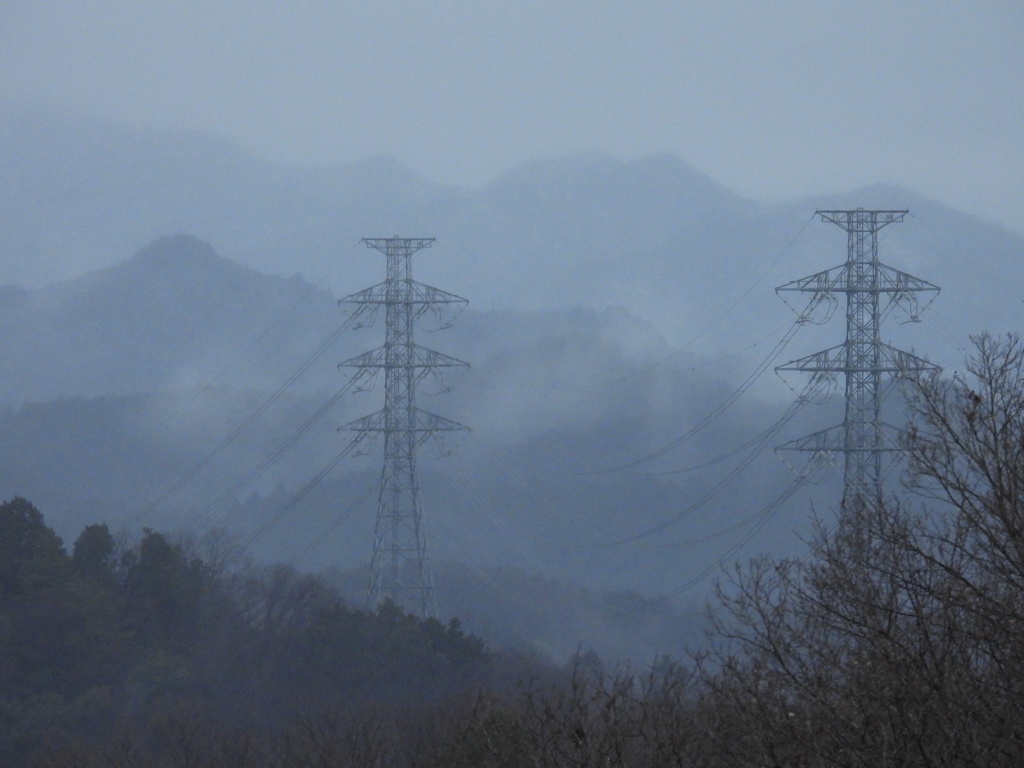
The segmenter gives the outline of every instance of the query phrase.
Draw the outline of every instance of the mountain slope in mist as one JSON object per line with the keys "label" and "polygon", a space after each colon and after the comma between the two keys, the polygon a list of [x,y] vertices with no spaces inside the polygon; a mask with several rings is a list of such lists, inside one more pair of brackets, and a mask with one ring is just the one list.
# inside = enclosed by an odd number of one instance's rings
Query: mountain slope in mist
{"label": "mountain slope in mist", "polygon": [[[268,387],[297,363],[296,354],[344,320],[330,296],[299,279],[266,276],[217,255],[210,245],[192,236],[180,235],[157,239],[123,263],[29,292],[8,286],[0,310],[0,395],[5,403],[61,397],[127,394],[218,383],[228,386]],[[259,356],[241,356],[240,339],[260,337]]]}
{"label": "mountain slope in mist", "polygon": [[[16,319],[35,334],[33,344],[18,350],[0,328],[7,359],[22,375],[7,377],[0,417],[0,496],[32,497],[62,534],[99,519],[111,524],[197,532],[220,525],[240,536],[258,557],[316,568],[365,568],[373,536],[380,456],[376,451],[340,463],[315,486],[309,481],[330,464],[349,438],[336,427],[380,407],[380,389],[347,395],[325,414],[321,408],[345,380],[336,362],[381,342],[381,327],[350,331],[320,352],[319,361],[282,390],[337,327],[341,311],[331,297],[302,280],[265,276],[223,258],[195,237],[177,236],[158,240],[123,263],[38,291],[18,292]],[[530,580],[532,572],[558,585],[558,594],[594,590],[575,607],[576,625],[600,636],[602,601],[614,594],[637,610],[644,595],[665,595],[740,553],[791,550],[806,506],[796,503],[761,529],[756,513],[787,481],[788,471],[768,453],[758,456],[741,483],[730,484],[699,508],[689,508],[714,489],[727,465],[700,465],[749,441],[784,409],[756,398],[740,401],[697,438],[666,454],[663,461],[624,472],[607,471],[671,441],[720,405],[741,371],[675,348],[645,322],[620,309],[556,311],[466,311],[448,332],[421,335],[420,341],[472,362],[447,396],[421,392],[420,405],[473,426],[473,432],[444,446],[425,445],[419,465],[432,558],[461,574],[510,569],[445,597],[456,611],[495,581]],[[535,633],[502,633],[507,643],[531,640],[562,651],[580,642],[535,616]],[[66,366],[63,378],[50,382],[31,350],[44,348]],[[679,594],[684,604],[699,604],[707,580]],[[652,625],[651,647],[667,648],[664,636]],[[695,466],[693,470],[666,476],[637,474]],[[674,626],[670,616],[657,609],[655,626]],[[512,607],[518,587],[506,586],[504,598]],[[616,652],[625,652],[625,636],[617,629]],[[322,415],[294,441],[297,431],[318,413]],[[493,624],[496,616],[483,611],[481,625]]]}
{"label": "mountain slope in mist", "polygon": [[846,257],[846,235],[834,225],[811,221],[815,208],[910,208],[907,220],[884,230],[881,260],[944,288],[925,324],[907,334],[894,323],[888,333],[948,366],[956,363],[969,331],[1011,329],[1019,325],[1020,283],[1012,279],[1024,247],[1024,236],[946,208],[909,190],[879,186],[782,204],[755,203],[733,194],[677,158],[661,154],[627,162],[594,153],[532,161],[512,169],[481,189],[435,185],[384,159],[328,168],[286,168],[270,165],[222,141],[204,136],[140,131],[74,118],[21,114],[0,119],[0,222],[0,281],[30,288],[103,266],[171,231],[196,234],[241,263],[270,274],[318,276],[343,271],[331,284],[339,295],[380,280],[381,260],[353,250],[361,236],[437,236],[440,247],[416,261],[420,278],[473,299],[475,307],[530,310],[617,306],[651,322],[674,343],[690,343],[703,352],[742,349],[768,328],[782,328],[793,317],[774,295],[771,287],[842,263]]}
{"label": "mountain slope in mist", "polygon": [[[69,118],[24,111],[0,116],[0,217],[0,253],[4,253],[0,282],[33,288],[114,264],[158,237],[177,232],[194,234],[234,257],[253,253],[247,265],[287,275],[317,267],[301,255],[315,226],[318,237],[330,237],[333,256],[364,234],[392,230],[397,214],[438,196],[438,187],[421,181],[396,163],[383,159],[326,169],[286,169],[268,164],[225,141],[204,135],[139,130],[80,117]],[[269,247],[275,254],[274,264],[262,262],[258,255]]]}

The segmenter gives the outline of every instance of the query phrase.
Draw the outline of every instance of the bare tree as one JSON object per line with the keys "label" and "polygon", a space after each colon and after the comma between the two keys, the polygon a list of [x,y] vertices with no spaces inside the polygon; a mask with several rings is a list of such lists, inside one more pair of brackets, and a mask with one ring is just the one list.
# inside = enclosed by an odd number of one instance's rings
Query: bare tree
{"label": "bare tree", "polygon": [[834,526],[818,525],[807,558],[776,563],[764,560],[739,568],[721,593],[724,613],[718,617],[716,651],[705,661],[706,711],[715,721],[713,752],[727,764],[767,766],[983,766],[1024,764],[1024,507],[1024,349],[1017,337],[977,336],[964,373],[947,380],[933,373],[909,380],[909,479],[925,502],[907,501],[843,510]]}

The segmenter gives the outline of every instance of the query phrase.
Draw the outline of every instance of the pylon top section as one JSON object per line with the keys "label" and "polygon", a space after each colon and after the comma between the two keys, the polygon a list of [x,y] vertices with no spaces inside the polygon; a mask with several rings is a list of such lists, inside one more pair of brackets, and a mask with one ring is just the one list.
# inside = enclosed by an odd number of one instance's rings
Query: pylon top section
{"label": "pylon top section", "polygon": [[412,304],[430,307],[439,305],[468,304],[467,299],[414,280],[411,271],[411,258],[416,252],[433,246],[436,238],[405,238],[396,236],[388,238],[362,238],[362,242],[388,257],[387,280],[338,300],[339,304],[375,305],[384,306],[391,304],[407,305]]}
{"label": "pylon top section", "polygon": [[906,302],[909,318],[915,322],[922,308],[910,294],[926,292],[938,293],[938,287],[924,280],[879,262],[877,233],[888,224],[902,222],[908,210],[868,210],[859,208],[852,210],[818,210],[814,213],[825,222],[834,223],[848,233],[849,245],[846,263],[790,282],[776,288],[776,293],[793,292],[814,293],[819,297],[834,293],[858,294],[864,297],[874,294],[888,294],[891,302]]}
{"label": "pylon top section", "polygon": [[872,231],[876,232],[886,225],[903,221],[909,210],[866,210],[862,208],[851,210],[815,210],[815,216],[820,216],[822,220],[833,223],[848,231]]}
{"label": "pylon top section", "polygon": [[361,242],[365,243],[369,247],[380,251],[386,254],[397,248],[405,249],[410,254],[423,249],[431,247],[434,242],[436,242],[436,238],[407,238],[395,236],[388,238],[362,238]]}

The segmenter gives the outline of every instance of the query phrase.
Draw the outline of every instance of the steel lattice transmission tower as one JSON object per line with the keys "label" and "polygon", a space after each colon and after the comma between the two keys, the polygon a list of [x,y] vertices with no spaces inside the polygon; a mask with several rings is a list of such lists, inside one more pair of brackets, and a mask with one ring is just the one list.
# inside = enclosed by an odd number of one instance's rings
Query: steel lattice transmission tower
{"label": "steel lattice transmission tower", "polygon": [[844,229],[848,236],[848,256],[845,264],[778,287],[777,292],[795,291],[813,293],[812,302],[835,301],[835,294],[846,294],[846,340],[843,344],[779,366],[775,370],[810,372],[822,379],[841,373],[845,375],[845,418],[844,423],[780,446],[784,450],[810,451],[819,454],[844,453],[844,486],[843,505],[847,507],[879,504],[882,500],[883,455],[899,450],[899,430],[884,423],[880,416],[883,376],[937,369],[931,362],[881,342],[880,331],[883,317],[895,304],[905,304],[911,319],[916,321],[919,310],[917,293],[939,291],[936,286],[880,263],[878,256],[878,232],[887,225],[903,221],[907,210],[856,210],[818,210],[815,215]]}
{"label": "steel lattice transmission tower", "polygon": [[416,406],[416,386],[430,375],[445,389],[441,374],[445,368],[466,367],[466,363],[414,343],[415,321],[429,311],[441,320],[443,307],[468,304],[465,299],[412,280],[412,257],[416,252],[432,246],[434,238],[364,238],[365,245],[386,255],[386,281],[342,299],[338,303],[356,305],[352,314],[371,325],[382,306],[385,314],[386,338],[383,346],[339,364],[339,368],[356,368],[353,378],[384,372],[384,409],[343,426],[342,430],[358,432],[356,439],[383,434],[384,451],[368,589],[368,604],[374,608],[386,599],[425,616],[434,614],[433,584],[427,557],[427,548],[416,469],[418,448],[427,440],[447,431],[466,430],[466,426],[421,409]]}

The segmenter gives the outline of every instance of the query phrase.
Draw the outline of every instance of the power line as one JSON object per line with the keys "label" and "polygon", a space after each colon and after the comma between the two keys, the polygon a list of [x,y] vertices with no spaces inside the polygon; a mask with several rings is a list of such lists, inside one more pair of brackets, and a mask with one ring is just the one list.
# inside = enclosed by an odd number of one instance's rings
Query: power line
{"label": "power line", "polygon": [[290,562],[293,567],[298,565],[305,557],[348,521],[354,512],[373,496],[377,489],[375,482],[368,490],[340,513],[330,526],[319,534],[298,553]]}
{"label": "power line", "polygon": [[738,478],[803,406],[805,400],[798,398],[777,421],[754,442],[741,461],[693,502],[666,519],[637,533],[611,541],[593,545],[589,548],[604,548],[631,543],[663,531],[680,520],[698,510]]}
{"label": "power line", "polygon": [[683,434],[657,449],[643,456],[616,466],[590,472],[578,473],[584,475],[606,474],[635,468],[667,454],[685,443],[720,417],[746,393],[782,352],[799,330],[802,325],[796,321],[775,346],[758,364],[752,373],[731,393],[721,403]]}
{"label": "power line", "polygon": [[807,483],[804,477],[799,475],[794,477],[785,490],[771,502],[749,518],[754,524],[747,532],[724,553],[711,564],[669,592],[645,603],[645,607],[654,607],[673,599],[704,580],[714,572],[722,568],[724,564],[732,558],[755,536],[759,533],[781,507]]}
{"label": "power line", "polygon": [[[687,340],[679,347],[663,358],[648,365],[638,372],[629,372],[607,383],[609,384],[643,375],[659,367],[690,347],[706,335],[738,307],[781,261],[790,251],[814,219],[813,215],[804,222],[799,230],[787,244],[777,252],[770,263],[757,277],[728,307],[710,323],[704,327],[696,334]],[[692,370],[693,366],[686,369]]]}
{"label": "power line", "polygon": [[194,466],[185,473],[139,513],[132,518],[132,522],[136,523],[150,515],[159,506],[190,481],[216,458],[254,422],[285,394],[349,327],[354,319],[349,317],[319,345],[309,357],[279,385],[277,389],[269,396]]}
{"label": "power line", "polygon": [[271,516],[244,540],[244,545],[248,546],[256,542],[289,512],[296,506],[347,456],[353,451],[362,438],[358,437],[353,440],[298,491],[287,504]]}
{"label": "power line", "polygon": [[312,414],[284,441],[272,452],[242,476],[230,487],[205,507],[192,521],[193,526],[212,515],[217,509],[223,507],[251,486],[281,459],[312,427],[316,425],[353,386],[356,379],[352,379],[326,401]]}
{"label": "power line", "polygon": [[248,345],[211,378],[198,388],[196,392],[183,403],[174,408],[157,426],[158,431],[180,415],[200,397],[211,390],[215,384],[235,368],[242,359],[258,346],[301,306],[306,302],[309,298],[331,274],[339,268],[336,264],[320,274],[320,275],[283,313],[276,317],[258,333]]}
{"label": "power line", "polygon": [[704,336],[741,304],[775,267],[794,245],[814,219],[813,215],[807,219],[794,237],[776,255],[770,264],[742,294],[723,312],[714,320],[697,334],[683,344],[682,349],[686,349]]}

